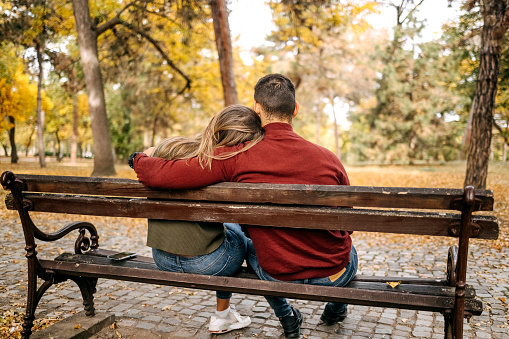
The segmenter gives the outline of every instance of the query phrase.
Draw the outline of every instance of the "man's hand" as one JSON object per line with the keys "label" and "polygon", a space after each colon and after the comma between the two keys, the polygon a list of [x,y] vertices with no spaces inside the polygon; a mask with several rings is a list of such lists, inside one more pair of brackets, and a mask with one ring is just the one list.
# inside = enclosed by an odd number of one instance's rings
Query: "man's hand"
{"label": "man's hand", "polygon": [[153,151],[154,153],[155,147],[151,147],[146,150],[142,152],[148,156],[152,156]]}

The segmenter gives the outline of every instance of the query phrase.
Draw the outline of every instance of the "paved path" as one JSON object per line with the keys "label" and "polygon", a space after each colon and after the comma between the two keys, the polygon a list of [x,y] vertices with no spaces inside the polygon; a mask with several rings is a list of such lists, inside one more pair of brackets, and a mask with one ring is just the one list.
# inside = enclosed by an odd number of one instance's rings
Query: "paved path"
{"label": "paved path", "polygon": [[[215,296],[214,292],[171,287],[105,280],[99,280],[95,301],[97,310],[114,313],[117,318],[118,329],[106,328],[93,338],[133,338],[212,338],[207,329],[209,317],[215,309]],[[304,316],[302,331],[304,338],[443,338],[443,316],[437,313],[362,306],[350,306],[348,316],[344,323],[325,327],[319,320],[324,304],[319,302],[295,300],[291,303],[299,308]],[[361,274],[370,275],[444,277],[447,251],[453,240],[435,238],[377,235],[354,233],[354,242],[359,254]],[[484,313],[465,326],[465,338],[509,338],[509,247],[498,250],[473,240],[470,250],[470,264],[467,278],[485,304]],[[26,291],[26,263],[23,250],[24,242],[20,224],[9,219],[1,222],[0,233],[0,297],[0,310],[24,311]],[[220,339],[282,337],[282,328],[263,297],[235,294],[232,300],[241,314],[250,316],[253,322],[248,328],[221,335]],[[106,233],[104,224],[96,223],[101,235],[101,248],[131,250],[143,255],[150,255],[150,251],[144,244],[145,227],[142,221],[137,224],[122,224],[122,220],[112,218]],[[37,318],[63,318],[82,310],[80,291],[74,283],[64,283],[50,289],[43,297],[37,311]],[[69,238],[57,244],[44,244],[38,247],[40,257],[53,257],[63,250],[70,251],[73,247],[74,239]],[[49,221],[50,226],[57,230],[58,221]]]}

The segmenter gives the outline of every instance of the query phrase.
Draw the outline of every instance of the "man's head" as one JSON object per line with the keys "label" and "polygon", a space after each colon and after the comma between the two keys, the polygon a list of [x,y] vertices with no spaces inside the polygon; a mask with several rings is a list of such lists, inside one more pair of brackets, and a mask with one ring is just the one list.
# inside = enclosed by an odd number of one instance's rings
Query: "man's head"
{"label": "man's head", "polygon": [[261,78],[256,84],[254,94],[254,110],[261,116],[263,125],[272,122],[284,122],[291,123],[293,117],[297,114],[298,108],[298,104],[295,99],[295,88],[290,79],[281,74],[270,74]]}

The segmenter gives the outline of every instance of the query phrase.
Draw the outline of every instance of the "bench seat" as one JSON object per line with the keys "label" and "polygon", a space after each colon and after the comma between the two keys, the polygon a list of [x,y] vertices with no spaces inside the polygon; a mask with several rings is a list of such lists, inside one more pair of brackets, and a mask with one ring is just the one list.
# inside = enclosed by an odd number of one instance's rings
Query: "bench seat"
{"label": "bench seat", "polygon": [[[85,276],[132,281],[146,283],[211,290],[225,290],[237,293],[274,296],[321,301],[329,301],[369,306],[414,309],[425,311],[440,312],[453,307],[455,298],[455,287],[447,286],[445,280],[415,278],[387,277],[365,277],[359,275],[348,285],[341,288],[266,281],[260,281],[254,273],[241,272],[235,277],[208,276],[160,271],[151,258],[138,256],[134,259],[122,261],[115,261],[105,257],[116,252],[103,250],[99,253],[76,254],[64,253],[53,260],[39,260],[44,268],[57,272],[62,275]],[[475,299],[475,292],[471,286],[467,286],[465,309],[475,315],[480,315],[482,311],[482,301]],[[387,282],[401,282],[393,289]]]}

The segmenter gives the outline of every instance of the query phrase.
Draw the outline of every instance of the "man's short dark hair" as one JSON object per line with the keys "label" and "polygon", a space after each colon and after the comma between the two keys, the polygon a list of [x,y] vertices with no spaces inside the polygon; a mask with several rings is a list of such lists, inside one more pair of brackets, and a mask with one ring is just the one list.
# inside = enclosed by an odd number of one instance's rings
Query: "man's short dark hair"
{"label": "man's short dark hair", "polygon": [[281,74],[270,74],[260,78],[254,89],[254,99],[262,108],[268,119],[276,118],[291,121],[295,108],[295,87],[289,78]]}

